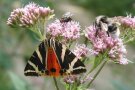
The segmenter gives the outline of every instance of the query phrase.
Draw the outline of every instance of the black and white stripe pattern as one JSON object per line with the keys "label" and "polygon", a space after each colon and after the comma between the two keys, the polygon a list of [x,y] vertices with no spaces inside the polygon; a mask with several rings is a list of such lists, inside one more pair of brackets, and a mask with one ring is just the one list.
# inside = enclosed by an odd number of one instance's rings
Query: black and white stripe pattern
{"label": "black and white stripe pattern", "polygon": [[46,65],[47,67],[47,49],[48,47],[52,47],[54,50],[56,54],[59,65],[60,63],[61,69],[60,71],[59,71],[61,75],[76,74],[82,73],[86,71],[85,65],[68,49],[62,44],[57,41],[56,41],[53,39],[48,39],[50,40],[46,40],[41,43],[36,51],[35,50],[33,54],[30,58],[30,59],[27,64],[25,68],[24,73],[27,76],[43,76],[48,75],[48,71]]}
{"label": "black and white stripe pattern", "polygon": [[32,56],[31,55],[30,59],[27,64],[25,68],[24,73],[26,76],[40,76],[43,70],[44,72],[45,70],[46,61],[45,63],[46,57],[46,51],[45,42],[42,42],[39,46],[37,50],[35,51],[34,52]]}

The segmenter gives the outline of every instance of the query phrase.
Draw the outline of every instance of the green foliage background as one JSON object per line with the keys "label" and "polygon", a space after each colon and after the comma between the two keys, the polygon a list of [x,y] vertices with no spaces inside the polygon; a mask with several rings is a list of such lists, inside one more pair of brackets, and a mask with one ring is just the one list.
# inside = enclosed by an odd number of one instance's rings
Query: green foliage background
{"label": "green foliage background", "polygon": [[117,16],[126,15],[126,13],[130,13],[135,14],[135,9],[134,11],[135,7],[135,3],[134,5],[135,1],[133,0],[73,0],[75,4],[76,4],[80,5],[87,9],[92,11],[97,15],[104,15],[113,16]]}
{"label": "green foliage background", "polygon": [[[31,1],[29,0],[19,0],[21,1],[15,0],[0,0],[0,90],[39,90],[37,89],[33,89],[33,86],[29,83],[29,79],[24,76],[23,74],[23,70],[25,66],[27,60],[28,60],[32,53],[39,43],[35,38],[32,32],[22,29],[18,28],[16,29],[8,27],[6,23],[11,11],[16,8],[21,7]],[[134,5],[135,1],[133,0],[69,0],[70,3],[70,1],[72,2],[76,5],[83,7],[96,15],[100,15],[102,14],[110,16],[125,15],[126,15],[126,12],[131,12],[134,16],[135,12],[135,7]],[[110,69],[115,78],[111,80],[110,79],[110,83],[115,88],[112,90],[135,90],[135,77],[134,79],[135,72],[134,68],[135,64],[124,66],[120,66],[112,64],[110,64],[106,67]],[[32,0],[42,6],[49,6],[52,8],[56,5],[54,4],[61,2],[61,0],[36,0]],[[51,82],[51,79],[44,79],[45,83],[42,85],[48,85],[47,83]],[[118,75],[122,78],[121,79],[117,79],[117,75]],[[44,88],[40,90],[47,90],[45,86]],[[133,43],[132,44],[133,47],[135,44]],[[51,89],[54,90],[54,89],[55,88]]]}

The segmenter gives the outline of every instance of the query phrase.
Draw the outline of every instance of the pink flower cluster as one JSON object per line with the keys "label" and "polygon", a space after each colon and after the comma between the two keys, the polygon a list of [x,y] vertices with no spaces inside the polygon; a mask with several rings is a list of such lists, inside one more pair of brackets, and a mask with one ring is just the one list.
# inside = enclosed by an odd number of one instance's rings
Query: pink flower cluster
{"label": "pink flower cluster", "polygon": [[56,38],[57,37],[62,37],[67,40],[71,39],[74,40],[80,37],[80,28],[81,30],[79,23],[74,21],[64,22],[60,22],[60,20],[56,19],[53,23],[49,24],[47,28],[47,31],[51,36]]}
{"label": "pink flower cluster", "polygon": [[89,39],[92,44],[94,53],[97,55],[100,54],[105,54],[103,53],[108,52],[108,57],[112,60],[114,60],[120,63],[121,64],[128,64],[128,60],[126,59],[125,58],[126,50],[124,45],[123,44],[122,40],[119,38],[114,38],[110,36],[108,36],[106,32],[102,30],[98,31],[98,33],[96,36],[96,30],[94,26],[90,26],[86,28],[85,36]]}
{"label": "pink flower cluster", "polygon": [[28,27],[33,25],[37,23],[40,19],[44,19],[48,17],[53,14],[53,10],[52,10],[48,7],[41,7],[34,3],[30,3],[23,8],[21,8],[13,10],[13,12],[11,12],[11,14],[7,21],[7,24],[11,26],[19,25],[20,26]]}
{"label": "pink flower cluster", "polygon": [[72,52],[80,59],[83,57],[87,56],[90,50],[89,51],[89,47],[88,49],[85,44],[77,44],[75,47],[74,51]]}
{"label": "pink flower cluster", "polygon": [[[131,28],[135,28],[135,17],[128,16],[126,17],[118,17],[118,19],[120,22],[122,24],[126,26]],[[116,16],[116,18],[117,18],[117,17]]]}
{"label": "pink flower cluster", "polygon": [[63,80],[64,82],[68,84],[73,84],[76,80],[77,82],[78,76],[76,75],[67,75],[69,76],[65,76]]}
{"label": "pink flower cluster", "polygon": [[18,8],[18,9],[13,10],[13,12],[11,12],[11,14],[7,21],[7,24],[13,26],[14,25],[18,25],[16,24],[21,23],[20,20],[20,18],[23,14],[23,9],[22,8]]}

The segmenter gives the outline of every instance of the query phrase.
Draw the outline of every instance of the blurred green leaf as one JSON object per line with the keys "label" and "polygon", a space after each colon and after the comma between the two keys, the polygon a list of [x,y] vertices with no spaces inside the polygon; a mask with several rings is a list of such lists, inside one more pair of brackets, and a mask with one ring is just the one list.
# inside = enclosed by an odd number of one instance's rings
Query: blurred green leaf
{"label": "blurred green leaf", "polygon": [[15,90],[27,90],[27,86],[25,81],[23,80],[18,76],[12,72],[9,72],[9,75],[13,84],[15,88]]}
{"label": "blurred green leaf", "polygon": [[12,59],[10,55],[7,54],[9,53],[4,52],[6,51],[0,50],[0,67],[6,69],[11,67],[12,65],[11,59]]}
{"label": "blurred green leaf", "polygon": [[103,15],[112,16],[121,15],[119,16],[123,15],[126,15],[127,11],[129,13],[135,13],[134,8],[134,0],[72,0],[74,3],[82,6],[89,10],[93,11],[96,15]]}
{"label": "blurred green leaf", "polygon": [[9,75],[8,75],[6,70],[0,69],[0,90],[14,90],[14,88],[10,79]]}

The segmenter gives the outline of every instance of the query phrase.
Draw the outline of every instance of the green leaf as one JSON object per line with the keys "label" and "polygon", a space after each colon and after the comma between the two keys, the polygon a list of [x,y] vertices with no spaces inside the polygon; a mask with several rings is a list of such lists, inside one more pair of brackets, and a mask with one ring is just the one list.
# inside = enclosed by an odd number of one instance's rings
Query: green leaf
{"label": "green leaf", "polygon": [[12,57],[5,52],[6,51],[0,50],[0,67],[4,69],[10,68],[12,66],[12,62],[11,61]]}
{"label": "green leaf", "polygon": [[0,69],[0,90],[15,90],[9,76],[6,70]]}
{"label": "green leaf", "polygon": [[69,84],[65,84],[66,88],[66,90],[69,90],[70,86]]}
{"label": "green leaf", "polygon": [[18,76],[12,72],[8,72],[10,77],[15,89],[18,90],[27,90],[26,82],[23,81],[25,80],[23,80]]}
{"label": "green leaf", "polygon": [[82,86],[78,86],[77,89],[78,90],[85,90]]}

